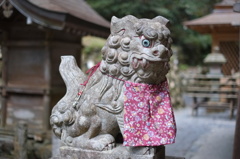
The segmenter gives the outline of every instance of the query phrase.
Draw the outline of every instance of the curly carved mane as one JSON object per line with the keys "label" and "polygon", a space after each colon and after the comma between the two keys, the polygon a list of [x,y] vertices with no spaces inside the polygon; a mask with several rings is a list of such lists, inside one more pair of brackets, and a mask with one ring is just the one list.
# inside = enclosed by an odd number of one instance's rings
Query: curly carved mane
{"label": "curly carved mane", "polygon": [[[171,47],[172,40],[170,36],[170,32],[166,25],[168,22],[165,18],[161,17],[157,17],[151,20],[143,19],[138,19],[132,16],[126,16],[125,18],[119,19],[115,17],[112,18],[111,29],[111,35],[109,36],[105,45],[102,49],[102,61],[100,67],[101,77],[102,77],[99,83],[100,91],[100,95],[99,100],[104,100],[104,95],[112,94],[112,102],[111,104],[119,110],[118,112],[123,109],[117,106],[117,102],[121,94],[123,85],[126,80],[133,82],[141,83],[154,84],[158,84],[165,80],[165,76],[169,69],[169,64],[168,64],[170,57],[172,54],[170,47]],[[137,43],[137,40],[142,37],[155,42],[155,44],[152,48],[148,48],[152,53],[144,52],[146,48],[142,48],[141,44]],[[108,106],[111,108],[113,106]]]}
{"label": "curly carved mane", "polygon": [[[62,57],[62,61],[60,67],[60,72],[67,87],[67,91],[65,95],[53,108],[50,122],[53,128],[54,133],[60,138],[62,142],[69,146],[74,147],[99,151],[113,149],[115,138],[120,130],[123,135],[124,124],[123,119],[124,95],[125,89],[124,85],[125,81],[136,83],[142,83],[152,85],[158,85],[167,79],[165,76],[169,70],[169,61],[172,54],[170,47],[172,42],[169,29],[167,28],[168,20],[159,16],[153,19],[138,19],[132,16],[127,16],[120,19],[113,17],[111,21],[111,33],[105,45],[102,50],[102,60],[99,69],[92,69],[95,71],[88,79],[78,67],[73,57]],[[141,154],[146,153],[146,149],[143,147]],[[84,86],[78,85],[82,82]]]}
{"label": "curly carved mane", "polygon": [[[131,46],[136,44],[132,42],[134,37],[138,36],[139,37],[143,36],[147,39],[157,41],[157,43],[161,43],[161,50],[164,51],[160,54],[165,54],[169,60],[172,53],[170,48],[172,41],[170,37],[170,32],[166,25],[167,22],[164,22],[165,19],[161,17],[157,17],[152,20],[148,20],[150,22],[146,24],[144,21],[148,21],[145,19],[138,19],[132,16],[128,16],[121,19],[112,19],[112,27],[111,34],[108,39],[105,45],[102,49],[102,60],[100,69],[102,73],[108,75],[116,77],[123,80],[130,80],[133,82],[146,83],[150,82],[138,80],[137,79],[139,76],[138,69],[134,67],[131,63],[134,63],[134,59],[135,55],[132,54],[137,52],[141,53],[140,49],[134,48],[137,46]],[[150,83],[153,84],[157,84],[163,80],[168,70],[169,70],[168,61],[163,62],[157,62],[162,64],[162,68],[157,68],[157,69],[166,71],[162,73],[159,81],[156,81],[156,83]],[[146,58],[146,64],[155,60]],[[151,22],[157,26],[154,28],[148,25]],[[154,72],[155,70],[149,70]],[[157,64],[153,66],[158,66]],[[125,26],[121,25],[125,24]]]}

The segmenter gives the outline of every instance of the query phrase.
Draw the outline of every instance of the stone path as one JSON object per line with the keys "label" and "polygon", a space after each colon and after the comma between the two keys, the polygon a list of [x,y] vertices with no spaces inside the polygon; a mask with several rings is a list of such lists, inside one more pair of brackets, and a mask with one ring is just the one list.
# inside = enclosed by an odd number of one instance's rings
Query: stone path
{"label": "stone path", "polygon": [[210,113],[206,112],[205,108],[199,108],[199,114],[196,118],[191,116],[191,108],[187,107],[183,109],[175,110],[175,114],[177,125],[178,130],[175,144],[169,145],[166,146],[166,155],[171,156],[185,157],[187,159],[232,159],[233,143],[234,139],[235,123],[235,119],[229,119],[230,112],[227,110],[223,112],[217,113]]}

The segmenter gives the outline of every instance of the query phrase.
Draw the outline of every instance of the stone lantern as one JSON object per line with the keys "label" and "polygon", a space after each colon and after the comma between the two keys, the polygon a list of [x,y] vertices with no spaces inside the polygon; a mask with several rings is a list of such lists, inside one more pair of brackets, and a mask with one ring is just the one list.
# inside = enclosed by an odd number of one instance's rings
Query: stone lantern
{"label": "stone lantern", "polygon": [[222,53],[220,53],[219,47],[215,47],[214,50],[214,52],[207,55],[205,59],[204,58],[204,63],[208,66],[209,70],[208,74],[206,75],[221,76],[223,75],[222,72],[221,68],[223,64],[227,62],[226,58],[225,57]]}

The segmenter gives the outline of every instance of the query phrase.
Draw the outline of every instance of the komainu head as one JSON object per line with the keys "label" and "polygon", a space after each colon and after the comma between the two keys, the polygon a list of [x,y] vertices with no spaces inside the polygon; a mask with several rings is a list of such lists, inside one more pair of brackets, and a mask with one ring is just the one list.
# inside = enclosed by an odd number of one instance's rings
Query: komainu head
{"label": "komainu head", "polygon": [[105,45],[102,50],[102,58],[103,58],[100,69],[102,73],[119,79],[132,81],[133,82],[139,83],[158,84],[165,80],[165,76],[169,70],[169,61],[172,54],[171,47],[172,40],[170,36],[170,32],[168,28],[167,29],[168,20],[160,16],[153,19],[138,19],[133,16],[126,16],[120,19],[113,17],[111,21],[111,33]]}

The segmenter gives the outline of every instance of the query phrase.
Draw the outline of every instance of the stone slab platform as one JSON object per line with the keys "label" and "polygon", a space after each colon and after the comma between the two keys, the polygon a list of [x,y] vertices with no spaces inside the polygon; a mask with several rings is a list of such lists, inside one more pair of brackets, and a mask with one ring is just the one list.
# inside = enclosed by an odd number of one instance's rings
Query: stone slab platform
{"label": "stone slab platform", "polygon": [[[63,145],[60,149],[60,157],[54,157],[53,159],[95,159],[168,159],[166,158],[165,157],[165,150],[164,146],[158,147],[155,153],[156,154],[143,155],[129,154],[129,152],[122,146],[118,146],[112,150],[104,151],[82,150],[84,149],[70,147],[64,146]],[[168,158],[171,159],[173,158]]]}

